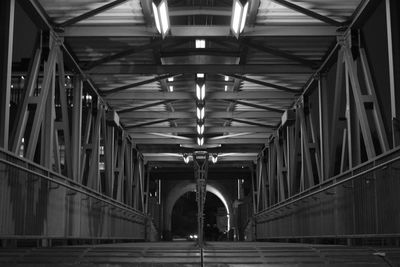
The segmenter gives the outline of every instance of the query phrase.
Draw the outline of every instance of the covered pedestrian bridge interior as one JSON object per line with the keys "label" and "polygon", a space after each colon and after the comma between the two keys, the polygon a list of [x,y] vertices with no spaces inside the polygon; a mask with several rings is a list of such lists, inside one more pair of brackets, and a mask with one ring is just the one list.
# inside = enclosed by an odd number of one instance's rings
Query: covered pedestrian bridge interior
{"label": "covered pedestrian bridge interior", "polygon": [[242,264],[264,266],[352,266],[356,264],[375,266],[393,266],[400,263],[400,198],[400,3],[395,0],[77,0],[1,0],[0,5],[0,209],[0,265],[37,266],[112,264],[116,266],[166,266],[170,264],[187,264],[191,266],[216,266],[220,264]]}

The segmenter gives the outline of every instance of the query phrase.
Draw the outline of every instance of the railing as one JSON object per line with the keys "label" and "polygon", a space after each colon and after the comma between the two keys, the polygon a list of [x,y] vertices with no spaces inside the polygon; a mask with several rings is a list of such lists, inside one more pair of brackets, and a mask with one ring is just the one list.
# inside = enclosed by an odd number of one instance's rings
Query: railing
{"label": "railing", "polygon": [[400,149],[395,149],[344,173],[334,177],[318,185],[278,203],[255,215],[257,239],[306,238],[318,238],[385,237],[395,237],[400,235]]}
{"label": "railing", "polygon": [[146,219],[144,214],[135,210],[131,207],[82,185],[68,178],[46,169],[39,165],[0,149],[0,239],[33,239],[37,238],[60,239],[107,239],[130,240],[141,240],[145,238]]}

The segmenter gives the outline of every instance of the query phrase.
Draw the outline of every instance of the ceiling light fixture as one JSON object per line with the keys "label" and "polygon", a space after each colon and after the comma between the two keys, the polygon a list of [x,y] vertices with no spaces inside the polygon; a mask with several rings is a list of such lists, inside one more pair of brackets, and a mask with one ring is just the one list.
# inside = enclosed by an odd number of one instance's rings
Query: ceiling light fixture
{"label": "ceiling light fixture", "polygon": [[202,137],[198,137],[197,139],[197,143],[199,146],[203,146],[204,142],[204,138]]}
{"label": "ceiling light fixture", "polygon": [[183,154],[183,159],[185,164],[188,164],[189,162],[189,158],[188,154]]}
{"label": "ceiling light fixture", "polygon": [[205,111],[204,107],[197,107],[197,119],[201,121],[203,120],[205,115]]}
{"label": "ceiling light fixture", "polygon": [[197,84],[196,85],[196,94],[197,100],[202,101],[205,99],[205,84],[201,85],[201,86]]}
{"label": "ceiling light fixture", "polygon": [[218,160],[218,154],[212,154],[211,159],[213,164],[216,164]]}
{"label": "ceiling light fixture", "polygon": [[168,10],[167,0],[156,0],[152,2],[153,15],[154,15],[155,22],[158,32],[161,33],[162,37],[165,38],[170,28],[170,26]]}
{"label": "ceiling light fixture", "polygon": [[197,132],[199,135],[203,135],[204,131],[204,124],[200,125],[199,123],[197,126]]}
{"label": "ceiling light fixture", "polygon": [[236,38],[238,38],[240,33],[243,31],[245,25],[249,4],[249,2],[244,0],[234,0],[233,2],[233,6],[231,24],[231,30],[234,36],[235,34]]}
{"label": "ceiling light fixture", "polygon": [[204,49],[206,47],[206,43],[204,39],[196,39],[195,42],[195,47],[198,49]]}

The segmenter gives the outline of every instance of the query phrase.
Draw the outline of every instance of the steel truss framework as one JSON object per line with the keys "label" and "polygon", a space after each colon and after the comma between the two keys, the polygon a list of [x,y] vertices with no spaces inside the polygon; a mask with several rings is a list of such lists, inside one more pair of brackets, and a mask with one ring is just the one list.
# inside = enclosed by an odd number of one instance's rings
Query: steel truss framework
{"label": "steel truss framework", "polygon": [[[228,39],[229,31],[226,26],[200,27],[177,26],[172,30],[173,37],[163,47],[176,50],[160,53],[162,40],[158,38],[146,43],[79,64],[64,42],[64,38],[88,36],[95,37],[122,37],[148,38],[154,35],[150,27],[119,27],[111,26],[97,27],[74,25],[127,1],[113,1],[86,13],[59,23],[52,23],[37,0],[18,0],[24,9],[32,11],[34,19],[41,31],[24,83],[24,96],[18,106],[15,123],[10,122],[10,95],[14,0],[1,2],[2,37],[0,61],[1,65],[0,118],[0,147],[68,178],[75,182],[146,214],[149,207],[149,175],[145,176],[143,157],[135,145],[152,144],[156,139],[160,144],[193,145],[193,140],[177,133],[192,133],[187,125],[178,127],[177,120],[195,119],[190,112],[175,111],[174,105],[196,98],[192,92],[168,92],[167,78],[202,72],[217,76],[228,76],[233,79],[231,92],[210,92],[206,97],[207,102],[228,103],[226,110],[207,113],[209,119],[223,120],[222,126],[213,126],[209,128],[211,134],[225,134],[209,138],[209,145],[267,144],[258,157],[253,186],[253,213],[259,213],[322,183],[394,148],[399,144],[399,99],[397,70],[399,63],[396,12],[392,7],[399,5],[393,0],[363,1],[345,30],[338,33],[336,27],[345,25],[337,20],[283,0],[273,0],[281,5],[326,24],[321,26],[254,26],[259,1],[252,1],[249,28],[243,38],[238,40]],[[381,2],[385,2],[388,45],[390,92],[391,96],[390,127],[385,126],[384,109],[381,105],[366,50],[357,30],[359,19]],[[293,37],[338,36],[336,44],[313,77],[300,90],[291,85],[281,85],[284,76],[306,76],[313,73],[320,61],[308,59],[293,52],[268,45],[261,45],[250,39],[260,37]],[[201,35],[207,42],[237,49],[228,53],[239,58],[239,64],[162,64],[161,59],[183,56],[178,50],[180,42],[188,43]],[[157,76],[104,90],[98,90],[91,77],[106,75],[149,74]],[[245,64],[250,49],[286,60],[276,64]],[[150,50],[156,60],[150,64],[115,63],[116,61]],[[328,110],[330,93],[325,71],[331,60],[335,61],[336,75],[332,106],[334,110]],[[183,51],[190,55],[215,56],[223,49],[208,49],[199,53],[190,48]],[[286,102],[298,97],[295,103],[285,114],[287,123],[279,124]],[[154,91],[135,90],[156,81],[162,90]],[[280,77],[277,83],[247,76],[267,75]],[[199,192],[204,192],[206,174],[199,170]],[[141,1],[146,23],[152,18],[145,1]],[[263,111],[234,111],[236,104]],[[162,105],[168,112],[150,111],[137,111]],[[244,82],[263,89],[241,91]],[[72,62],[74,73],[65,72],[67,60]],[[175,132],[158,125],[168,122],[174,126]],[[146,102],[133,107],[128,104],[131,99]],[[186,10],[174,10],[175,14],[194,14]],[[150,130],[154,138],[140,138]],[[221,16],[227,12],[222,9],[216,12]],[[235,122],[242,126],[227,126]],[[122,127],[117,118],[124,120]],[[253,134],[252,138],[246,138],[246,134]],[[274,135],[268,139],[263,134]],[[113,107],[121,116],[117,117]],[[199,204],[199,215],[202,208]]]}
{"label": "steel truss framework", "polygon": [[[361,31],[350,28],[337,38],[337,48],[332,57],[331,69],[323,68],[315,75],[314,80],[292,108],[285,116],[286,120],[270,139],[269,144],[259,155],[257,162],[256,176],[253,185],[254,210],[256,214],[258,238],[271,238],[341,236],[353,237],[360,232],[374,236],[384,236],[378,225],[385,225],[385,222],[377,218],[375,229],[359,230],[354,225],[365,216],[360,199],[362,190],[371,190],[363,187],[359,180],[374,177],[374,186],[381,184],[380,180],[389,180],[394,174],[389,172],[387,177],[378,175],[373,167],[368,171],[369,166],[376,166],[375,159],[379,158],[392,158],[386,164],[383,159],[378,161],[387,168],[391,168],[397,150],[399,129],[395,129],[398,115],[394,111],[399,105],[385,107],[378,101],[375,77],[372,73]],[[347,193],[341,192],[340,186],[353,189],[354,203],[345,198]],[[386,91],[391,93],[391,97],[398,95],[398,87],[393,85]],[[384,112],[392,117],[390,127],[386,126],[383,116]],[[380,190],[370,195],[376,203],[380,203]],[[319,226],[327,217],[334,222],[324,228]],[[390,10],[391,1],[385,1],[386,12],[393,15]],[[328,84],[334,80],[326,75],[330,71],[335,73],[334,84]],[[345,219],[351,215],[346,209],[353,207],[353,218]],[[393,67],[393,59],[389,58],[389,72]],[[375,216],[378,216],[380,204],[376,204]],[[389,227],[392,234],[399,229]],[[309,225],[298,226],[308,220]],[[388,19],[385,26],[390,27],[391,23]],[[322,222],[313,224],[313,220]],[[397,101],[392,98],[392,105]],[[389,37],[389,47],[392,41]],[[356,180],[351,180],[353,174]],[[338,216],[343,216],[341,221]],[[392,197],[389,193],[388,199]]]}
{"label": "steel truss framework", "polygon": [[271,139],[268,146],[260,155],[257,162],[257,178],[255,210],[260,211],[274,204],[278,203],[322,182],[327,179],[352,168],[367,160],[371,160],[379,154],[385,153],[390,149],[387,133],[385,129],[370,70],[366,55],[365,49],[357,44],[359,57],[354,60],[350,33],[337,38],[340,48],[337,54],[336,71],[336,77],[332,113],[327,110],[327,95],[326,78],[322,75],[317,77],[317,87],[315,92],[318,96],[318,113],[311,112],[309,96],[303,95],[292,110],[288,111],[288,122],[277,130]]}

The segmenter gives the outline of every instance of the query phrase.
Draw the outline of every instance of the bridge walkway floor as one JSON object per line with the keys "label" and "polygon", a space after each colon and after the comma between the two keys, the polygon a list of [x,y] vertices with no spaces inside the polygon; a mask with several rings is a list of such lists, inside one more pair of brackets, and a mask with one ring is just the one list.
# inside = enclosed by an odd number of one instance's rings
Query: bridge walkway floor
{"label": "bridge walkway floor", "polygon": [[355,266],[359,267],[364,266],[374,267],[379,266],[400,266],[400,248],[351,247],[336,245],[296,244],[288,243],[250,242],[208,242],[203,248],[199,248],[194,242],[148,242],[144,243],[123,243],[98,245],[66,246],[46,248],[28,248],[0,249],[0,266],[33,267],[72,267],[76,266],[93,267],[159,267],[163,266],[170,267],[174,266],[221,267],[268,266],[280,267],[309,266]]}

